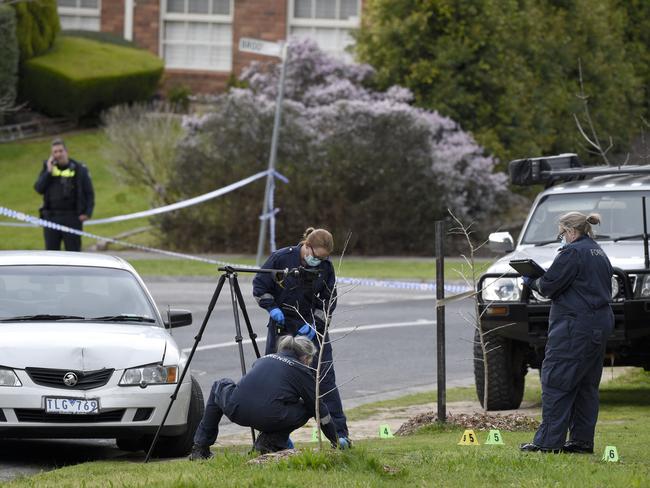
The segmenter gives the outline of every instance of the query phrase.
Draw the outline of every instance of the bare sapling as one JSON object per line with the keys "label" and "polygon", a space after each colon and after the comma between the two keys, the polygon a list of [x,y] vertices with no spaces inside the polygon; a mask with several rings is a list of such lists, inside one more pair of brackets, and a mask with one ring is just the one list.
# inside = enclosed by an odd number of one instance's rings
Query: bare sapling
{"label": "bare sapling", "polygon": [[[318,439],[318,448],[322,451],[322,439],[320,402],[323,397],[343,385],[355,380],[357,375],[329,390],[321,393],[321,382],[333,366],[333,361],[324,361],[323,358],[325,346],[344,339],[356,330],[356,326],[351,330],[335,340],[329,339],[329,332],[332,321],[332,317],[338,298],[348,293],[356,286],[354,284],[343,292],[339,292],[336,284],[332,290],[328,289],[327,298],[321,300],[321,302],[312,314],[311,320],[306,320],[300,313],[296,307],[290,307],[300,316],[302,320],[312,328],[315,333],[314,337],[318,344],[318,350],[316,366],[313,368],[315,375],[315,403],[314,408]],[[337,267],[337,276],[340,272],[342,263],[351,235],[352,234],[348,234]],[[323,325],[317,327],[317,323]]]}
{"label": "bare sapling", "polygon": [[483,289],[478,287],[478,282],[480,277],[475,258],[478,251],[487,244],[487,240],[477,244],[473,238],[472,224],[466,226],[452,211],[447,209],[454,223],[454,227],[450,228],[449,233],[462,236],[467,244],[469,252],[461,255],[468,269],[468,273],[458,269],[458,273],[465,283],[473,292],[460,295],[464,299],[471,298],[473,302],[473,312],[468,315],[461,313],[462,318],[475,329],[475,337],[473,344],[480,345],[481,357],[473,357],[474,361],[480,361],[483,366],[483,410],[487,412],[489,404],[489,365],[488,358],[490,354],[500,349],[501,345],[494,345],[490,340],[491,334],[500,329],[514,324],[508,324],[485,330],[481,320],[488,309],[489,303],[481,310],[479,306],[478,296],[482,293]]}

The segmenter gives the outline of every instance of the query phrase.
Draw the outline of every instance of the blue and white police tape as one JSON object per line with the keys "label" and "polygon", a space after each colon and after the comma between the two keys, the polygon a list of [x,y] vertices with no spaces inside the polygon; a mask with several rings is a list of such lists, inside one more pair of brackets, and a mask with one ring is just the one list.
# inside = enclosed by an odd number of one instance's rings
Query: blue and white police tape
{"label": "blue and white police tape", "polygon": [[[201,203],[224,195],[238,189],[266,176],[271,172],[275,177],[286,183],[288,179],[276,171],[272,170],[265,170],[219,189],[192,198],[171,204],[143,211],[100,219],[92,219],[84,222],[84,226],[120,222],[128,220],[147,217],[181,209]],[[0,225],[18,227],[35,225],[34,224],[16,223],[0,223]]]}
{"label": "blue and white police tape", "polygon": [[[259,267],[226,262],[198,256],[155,248],[108,237],[101,236],[65,226],[4,207],[0,205],[0,215],[31,224],[31,225],[49,228],[101,241],[120,245],[138,250],[184,259],[220,266],[244,266],[255,269]],[[436,291],[436,284],[427,282],[422,283],[418,282],[383,280],[376,280],[363,278],[337,277],[337,284],[414,290],[419,291]],[[452,293],[462,293],[470,289],[466,286],[459,284],[445,284],[445,291]]]}
{"label": "blue and white police tape", "polygon": [[[337,284],[341,284],[359,286],[366,286],[377,287],[423,291],[436,291],[437,287],[435,283],[427,282],[416,282],[385,280],[377,280],[360,278],[340,277],[337,280]],[[460,293],[468,291],[470,288],[463,284],[445,284],[444,288],[446,292],[455,293]]]}
{"label": "blue and white police tape", "polygon": [[237,264],[225,262],[197,256],[154,248],[125,241],[97,235],[69,227],[53,222],[0,206],[0,216],[4,216],[25,222],[35,226],[39,226],[90,238],[101,241],[125,246],[139,250],[174,257],[196,261],[222,266],[237,266]]}

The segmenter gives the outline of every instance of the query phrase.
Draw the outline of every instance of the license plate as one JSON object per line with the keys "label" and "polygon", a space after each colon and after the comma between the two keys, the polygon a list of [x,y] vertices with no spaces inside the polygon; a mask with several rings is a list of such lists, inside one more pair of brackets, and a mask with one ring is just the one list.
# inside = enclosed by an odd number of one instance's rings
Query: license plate
{"label": "license plate", "polygon": [[91,415],[99,413],[99,401],[95,399],[56,398],[45,398],[45,407],[46,413],[67,414],[72,414]]}

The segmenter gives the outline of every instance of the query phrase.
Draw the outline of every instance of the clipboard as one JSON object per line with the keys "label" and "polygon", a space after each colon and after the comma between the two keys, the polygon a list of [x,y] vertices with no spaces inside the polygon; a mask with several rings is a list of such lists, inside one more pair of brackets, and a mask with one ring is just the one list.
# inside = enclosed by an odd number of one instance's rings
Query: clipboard
{"label": "clipboard", "polygon": [[544,275],[546,271],[537,263],[531,259],[518,259],[509,261],[509,265],[513,268],[520,274],[523,276],[528,276],[534,279],[536,279]]}

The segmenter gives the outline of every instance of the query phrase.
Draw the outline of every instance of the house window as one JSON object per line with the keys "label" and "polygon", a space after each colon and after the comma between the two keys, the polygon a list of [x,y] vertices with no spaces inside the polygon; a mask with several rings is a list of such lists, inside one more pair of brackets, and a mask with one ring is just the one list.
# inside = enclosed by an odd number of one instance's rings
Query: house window
{"label": "house window", "polygon": [[161,44],[163,57],[167,68],[195,69],[219,71],[232,71],[232,40],[233,0],[163,0],[162,5],[162,35]]}
{"label": "house window", "polygon": [[62,29],[67,30],[71,29],[80,30],[100,31],[101,7],[101,0],[57,0],[58,12]]}
{"label": "house window", "polygon": [[346,48],[354,43],[351,34],[352,30],[358,28],[361,4],[361,0],[290,0],[289,9],[289,35],[299,37],[309,37],[316,41],[320,48],[329,54],[347,61],[352,61],[351,55],[346,52]]}

